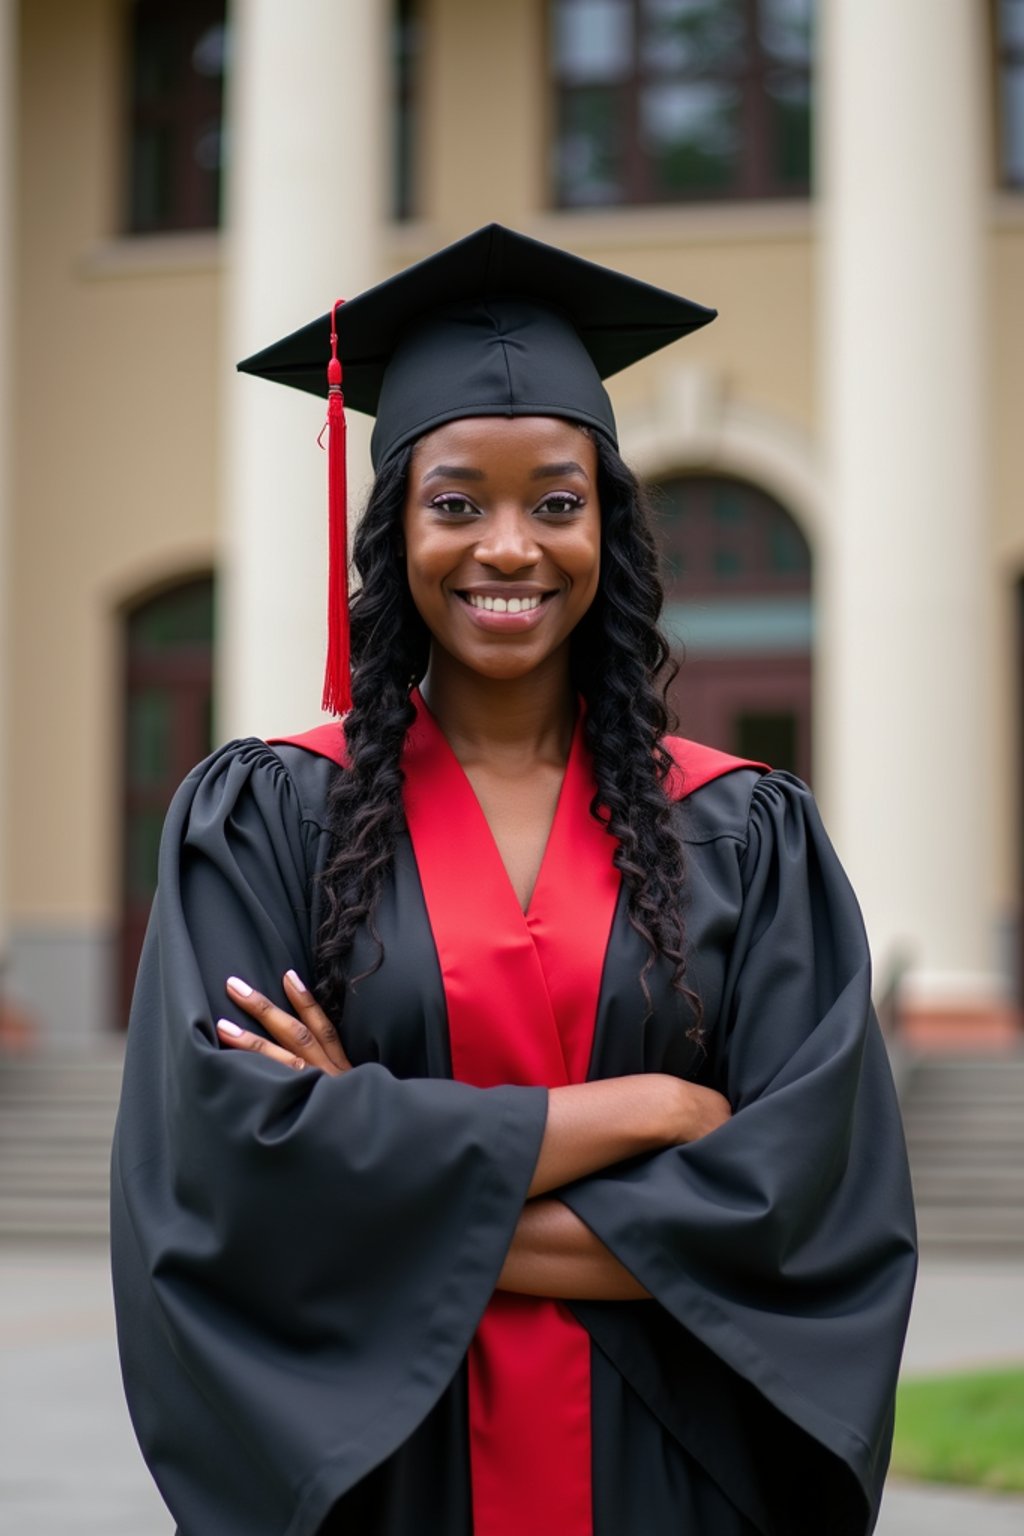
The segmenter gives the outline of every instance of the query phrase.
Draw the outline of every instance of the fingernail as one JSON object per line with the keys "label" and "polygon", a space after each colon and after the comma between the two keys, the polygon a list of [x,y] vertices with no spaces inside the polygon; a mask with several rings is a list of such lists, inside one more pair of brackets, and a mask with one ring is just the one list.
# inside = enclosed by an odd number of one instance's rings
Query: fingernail
{"label": "fingernail", "polygon": [[307,994],[309,990],[293,968],[286,972],[286,978],[297,991]]}
{"label": "fingernail", "polygon": [[240,978],[232,976],[227,979],[227,988],[241,996],[246,997],[252,994],[253,988],[246,982]]}
{"label": "fingernail", "polygon": [[235,1037],[241,1036],[244,1032],[238,1025],[227,1019],[222,1018],[217,1021],[216,1027],[219,1031],[230,1036]]}

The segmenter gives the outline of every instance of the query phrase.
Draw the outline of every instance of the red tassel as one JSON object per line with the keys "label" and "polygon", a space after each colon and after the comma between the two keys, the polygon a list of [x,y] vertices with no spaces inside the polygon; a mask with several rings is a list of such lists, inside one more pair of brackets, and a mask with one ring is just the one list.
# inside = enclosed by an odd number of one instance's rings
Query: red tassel
{"label": "red tassel", "polygon": [[342,366],[337,355],[336,312],[343,300],[337,300],[331,311],[331,357],[328,367],[328,410],[326,428],[328,435],[329,555],[328,645],[322,703],[323,711],[342,716],[351,708],[350,646],[349,631],[346,455],[346,426],[342,388]]}

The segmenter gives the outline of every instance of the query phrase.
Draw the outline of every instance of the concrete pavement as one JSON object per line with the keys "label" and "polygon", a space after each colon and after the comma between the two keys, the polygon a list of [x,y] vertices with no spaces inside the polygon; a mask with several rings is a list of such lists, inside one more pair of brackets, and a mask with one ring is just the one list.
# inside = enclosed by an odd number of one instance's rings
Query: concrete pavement
{"label": "concrete pavement", "polygon": [[[138,1455],[122,1398],[115,1349],[106,1255],[98,1245],[53,1243],[0,1245],[0,1536],[172,1536],[173,1526]],[[1024,1358],[1024,1265],[988,1266],[932,1263],[924,1265],[907,1350],[906,1367],[913,1374]],[[1024,1536],[1024,1501],[942,1489],[892,1485],[886,1496],[877,1536]]]}

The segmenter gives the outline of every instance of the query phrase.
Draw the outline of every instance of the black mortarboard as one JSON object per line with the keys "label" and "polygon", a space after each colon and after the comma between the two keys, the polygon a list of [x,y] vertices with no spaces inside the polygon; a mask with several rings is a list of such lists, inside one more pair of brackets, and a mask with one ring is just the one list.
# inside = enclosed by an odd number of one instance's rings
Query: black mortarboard
{"label": "black mortarboard", "polygon": [[[377,417],[371,446],[375,469],[400,447],[447,420],[468,415],[554,414],[584,421],[615,441],[614,417],[600,381],[711,321],[716,311],[492,223],[348,301],[337,315],[338,353],[343,366],[345,405]],[[325,396],[330,312],[237,365],[242,371]]]}
{"label": "black mortarboard", "polygon": [[612,407],[601,380],[710,322],[716,311],[493,223],[424,259],[238,364],[239,370],[328,398],[331,429],[331,610],[325,708],[339,710],[348,706],[348,671],[342,370],[345,405],[377,417],[370,445],[375,470],[396,451],[442,423],[466,416],[553,415],[584,423],[617,443]]}

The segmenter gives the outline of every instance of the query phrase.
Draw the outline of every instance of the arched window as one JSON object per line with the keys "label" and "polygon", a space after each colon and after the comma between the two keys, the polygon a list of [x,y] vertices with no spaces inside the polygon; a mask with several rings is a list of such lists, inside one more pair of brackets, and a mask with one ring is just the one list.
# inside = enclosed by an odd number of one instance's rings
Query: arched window
{"label": "arched window", "polygon": [[124,698],[122,831],[123,841],[120,947],[120,1018],[125,1023],[146,924],[156,884],[158,846],[164,817],[177,784],[212,748],[213,578],[206,575],[192,577],[131,608],[124,617]]}
{"label": "arched window", "polygon": [[715,476],[690,476],[663,480],[654,492],[666,587],[666,626],[684,664],[670,695],[684,735],[809,778],[812,638],[811,553],[806,540],[790,514],[768,493],[746,482]]}

